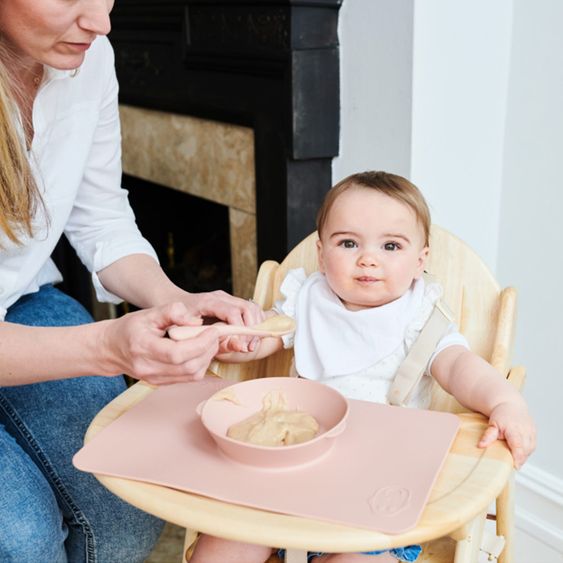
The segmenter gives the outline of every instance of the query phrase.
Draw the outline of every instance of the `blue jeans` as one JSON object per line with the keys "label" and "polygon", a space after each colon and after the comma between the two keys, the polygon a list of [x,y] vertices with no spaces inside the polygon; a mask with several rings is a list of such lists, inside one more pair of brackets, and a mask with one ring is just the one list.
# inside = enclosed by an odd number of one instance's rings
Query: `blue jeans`
{"label": "blue jeans", "polygon": [[[72,456],[82,445],[85,432],[92,419],[100,409],[126,388],[122,377],[89,376],[10,387],[0,387],[0,562],[5,563],[131,563],[144,561],[160,534],[163,522],[125,503],[108,491],[90,474],[77,471],[71,464]],[[75,325],[91,322],[92,318],[81,305],[52,286],[47,284],[38,292],[23,297],[8,310],[6,321],[33,326],[52,326]],[[29,354],[34,353],[31,341]]]}

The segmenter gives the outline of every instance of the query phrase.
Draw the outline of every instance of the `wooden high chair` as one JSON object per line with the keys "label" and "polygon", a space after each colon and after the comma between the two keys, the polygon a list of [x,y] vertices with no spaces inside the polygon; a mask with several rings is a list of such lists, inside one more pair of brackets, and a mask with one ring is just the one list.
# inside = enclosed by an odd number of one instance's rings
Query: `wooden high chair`
{"label": "wooden high chair", "polygon": [[[526,371],[521,367],[510,367],[516,312],[516,292],[514,288],[501,289],[483,261],[462,240],[434,224],[431,231],[431,249],[426,269],[441,282],[444,288],[443,300],[453,312],[460,330],[468,340],[473,351],[487,360],[512,382],[518,388],[522,387]],[[296,246],[280,264],[273,261],[265,261],[259,270],[253,299],[267,311],[280,296],[279,287],[289,269],[303,267],[308,274],[318,270],[315,232]],[[419,561],[439,563],[476,562],[483,539],[484,516],[475,519],[442,539],[425,544]],[[214,361],[210,370],[225,379],[242,380],[267,376],[288,375],[292,357],[292,350],[283,350],[272,356],[255,362],[242,364],[222,364]],[[510,478],[496,502],[496,518],[496,529],[498,536],[504,537],[504,548],[498,558],[499,563],[510,563],[512,559],[513,525],[513,478]],[[458,413],[467,412],[455,400],[435,383],[431,405],[431,409]],[[482,549],[494,557],[503,544],[495,535],[483,544]],[[188,547],[192,542],[195,534],[188,532],[185,540]]]}

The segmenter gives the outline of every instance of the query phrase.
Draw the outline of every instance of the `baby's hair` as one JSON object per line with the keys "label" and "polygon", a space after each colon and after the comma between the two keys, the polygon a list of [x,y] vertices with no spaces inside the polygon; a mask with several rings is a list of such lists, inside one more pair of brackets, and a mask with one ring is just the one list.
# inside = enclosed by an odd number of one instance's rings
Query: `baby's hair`
{"label": "baby's hair", "polygon": [[381,171],[369,171],[350,175],[333,186],[326,195],[317,215],[317,231],[320,237],[327,220],[329,213],[337,198],[343,193],[352,188],[360,188],[373,189],[406,205],[415,213],[416,218],[423,230],[425,242],[425,246],[429,246],[429,240],[431,220],[430,213],[428,206],[420,190],[408,180],[401,176]]}

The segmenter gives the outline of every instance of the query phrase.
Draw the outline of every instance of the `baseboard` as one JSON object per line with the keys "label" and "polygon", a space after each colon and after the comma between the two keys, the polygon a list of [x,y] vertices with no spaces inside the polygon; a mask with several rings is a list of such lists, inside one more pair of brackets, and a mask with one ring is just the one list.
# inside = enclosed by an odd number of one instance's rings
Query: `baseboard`
{"label": "baseboard", "polygon": [[529,535],[563,555],[563,480],[550,473],[530,464],[526,464],[516,475],[516,526],[520,532]]}

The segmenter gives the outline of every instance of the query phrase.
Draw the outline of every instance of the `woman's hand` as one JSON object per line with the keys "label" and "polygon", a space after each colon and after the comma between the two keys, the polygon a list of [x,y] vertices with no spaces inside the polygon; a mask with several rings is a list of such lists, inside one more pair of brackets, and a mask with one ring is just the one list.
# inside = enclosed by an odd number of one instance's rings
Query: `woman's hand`
{"label": "woman's hand", "polygon": [[201,325],[201,318],[195,318],[183,303],[174,303],[169,305],[138,311],[110,321],[103,321],[106,325],[100,344],[101,355],[107,354],[110,365],[108,373],[125,373],[133,377],[154,385],[168,384],[200,379],[204,376],[211,361],[217,352],[219,334],[212,326],[196,337],[179,342],[169,339],[166,335],[166,330],[173,325]]}
{"label": "woman's hand", "polygon": [[[218,318],[228,324],[250,326],[260,323],[265,319],[265,314],[261,307],[252,301],[232,296],[224,291],[219,290],[213,292],[193,294],[185,292],[182,300],[193,314],[199,316]],[[257,337],[241,336],[231,336],[222,339],[220,347],[221,352],[253,352],[260,341]]]}
{"label": "woman's hand", "polygon": [[504,439],[511,451],[514,461],[515,468],[518,469],[522,466],[534,450],[536,446],[536,431],[534,423],[525,406],[511,402],[504,402],[495,407],[490,415],[489,422],[489,426],[483,435],[479,443],[479,447],[485,448],[493,443],[496,439]]}
{"label": "woman's hand", "polygon": [[229,324],[251,326],[259,323],[264,320],[264,312],[257,304],[250,300],[245,300],[231,295],[221,290],[204,293],[191,293],[185,292],[181,299],[193,316],[214,317],[219,319]]}
{"label": "woman's hand", "polygon": [[[234,297],[221,290],[204,293],[190,293],[172,283],[154,259],[145,255],[136,254],[121,258],[99,272],[98,276],[105,288],[138,307],[144,309],[163,306],[174,303],[183,303],[192,317],[206,317],[218,319],[229,324],[251,326],[264,321],[264,313],[260,307],[252,301]],[[258,340],[251,337],[232,337],[226,345],[226,349],[233,351],[244,351],[253,350]]]}

